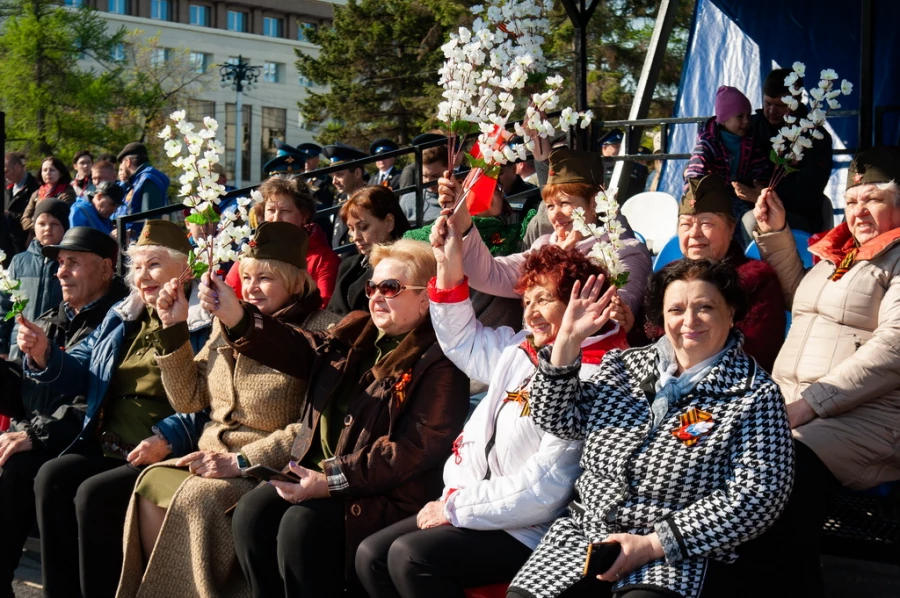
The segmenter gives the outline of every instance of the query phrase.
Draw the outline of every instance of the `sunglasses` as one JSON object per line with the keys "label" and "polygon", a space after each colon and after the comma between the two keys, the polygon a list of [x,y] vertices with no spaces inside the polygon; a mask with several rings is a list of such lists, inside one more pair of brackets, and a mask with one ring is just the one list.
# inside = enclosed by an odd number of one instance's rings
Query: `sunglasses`
{"label": "sunglasses", "polygon": [[376,283],[371,280],[366,282],[365,291],[366,298],[371,298],[374,294],[377,289],[386,300],[397,296],[403,291],[409,289],[417,290],[427,288],[424,286],[405,286],[395,279],[389,279]]}

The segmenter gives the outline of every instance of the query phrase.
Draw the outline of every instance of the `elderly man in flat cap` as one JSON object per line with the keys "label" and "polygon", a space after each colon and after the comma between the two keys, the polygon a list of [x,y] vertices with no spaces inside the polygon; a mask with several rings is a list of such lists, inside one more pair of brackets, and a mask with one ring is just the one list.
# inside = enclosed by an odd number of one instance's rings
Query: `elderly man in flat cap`
{"label": "elderly man in flat cap", "polygon": [[[152,166],[149,161],[147,149],[143,143],[133,142],[126,145],[116,158],[121,167],[128,176],[125,201],[113,216],[114,219],[120,216],[137,213],[164,206],[168,204],[167,192],[170,182],[166,175]],[[128,224],[128,230],[135,235],[139,233],[143,225],[138,222]]]}
{"label": "elderly man in flat cap", "polygon": [[[0,362],[0,412],[12,418],[11,431],[0,436],[0,523],[4,532],[0,537],[0,593],[12,594],[10,587],[26,539],[36,520],[33,481],[42,464],[60,454],[81,431],[85,397],[72,396],[22,378],[18,362]],[[78,345],[98,327],[111,307],[128,294],[124,281],[115,276],[117,244],[110,236],[90,227],[70,228],[58,244],[43,246],[43,257],[58,264],[56,275],[62,285],[62,303],[38,317],[34,324],[42,329],[53,344],[67,350]]]}

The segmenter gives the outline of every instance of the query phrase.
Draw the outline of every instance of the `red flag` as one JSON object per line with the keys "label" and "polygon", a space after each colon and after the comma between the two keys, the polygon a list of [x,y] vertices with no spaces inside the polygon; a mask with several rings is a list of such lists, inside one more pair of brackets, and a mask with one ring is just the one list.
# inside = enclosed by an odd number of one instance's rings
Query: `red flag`
{"label": "red flag", "polygon": [[[477,215],[489,209],[491,205],[494,192],[497,185],[497,180],[484,174],[483,170],[479,168],[475,168],[470,171],[462,187],[469,189],[466,199],[467,207],[471,215]],[[476,159],[481,157],[480,147],[479,144],[475,144],[470,155]]]}

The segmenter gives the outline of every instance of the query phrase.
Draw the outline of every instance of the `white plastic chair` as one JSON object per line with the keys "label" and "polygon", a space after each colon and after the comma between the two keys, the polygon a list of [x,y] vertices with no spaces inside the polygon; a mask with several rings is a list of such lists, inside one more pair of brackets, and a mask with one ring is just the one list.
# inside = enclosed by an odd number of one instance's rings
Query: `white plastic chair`
{"label": "white plastic chair", "polygon": [[678,213],[678,201],[672,196],[663,192],[642,192],[628,199],[621,207],[621,212],[627,219],[632,229],[643,236],[650,251],[655,254],[659,253],[664,244],[677,233]]}

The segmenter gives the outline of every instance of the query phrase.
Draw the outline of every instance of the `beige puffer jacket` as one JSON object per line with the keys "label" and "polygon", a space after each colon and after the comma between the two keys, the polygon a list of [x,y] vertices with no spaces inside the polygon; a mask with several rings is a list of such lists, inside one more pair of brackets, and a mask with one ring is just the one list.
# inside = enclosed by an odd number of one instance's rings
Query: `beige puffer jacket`
{"label": "beige puffer jacket", "polygon": [[756,235],[761,254],[777,273],[793,318],[791,329],[775,363],[773,374],[788,404],[803,399],[809,402],[819,417],[793,431],[795,438],[810,447],[846,487],[862,489],[900,478],[900,228],[883,234],[860,247],[855,264],[837,281],[830,281],[842,254],[834,250],[851,238],[847,225],[842,223],[809,249],[822,260],[805,273],[790,230]]}

